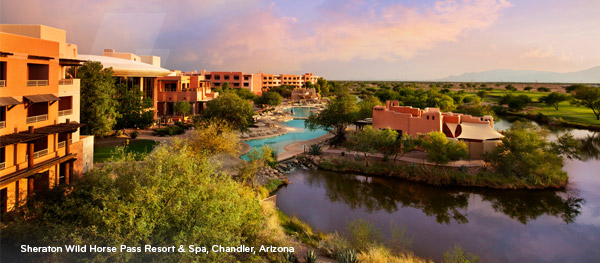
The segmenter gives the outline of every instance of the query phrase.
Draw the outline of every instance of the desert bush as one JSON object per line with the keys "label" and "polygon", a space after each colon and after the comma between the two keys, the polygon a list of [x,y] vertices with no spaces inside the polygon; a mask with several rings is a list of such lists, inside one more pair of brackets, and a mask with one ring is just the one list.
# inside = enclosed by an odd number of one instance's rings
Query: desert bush
{"label": "desert bush", "polygon": [[314,144],[310,146],[308,151],[309,155],[316,155],[314,156],[322,155],[323,152],[322,149],[321,145],[317,144]]}

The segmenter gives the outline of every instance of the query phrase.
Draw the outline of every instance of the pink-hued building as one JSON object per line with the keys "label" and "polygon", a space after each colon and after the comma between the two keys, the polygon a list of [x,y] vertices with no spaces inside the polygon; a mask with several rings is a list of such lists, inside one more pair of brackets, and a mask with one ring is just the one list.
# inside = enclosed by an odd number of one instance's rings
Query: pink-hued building
{"label": "pink-hued building", "polygon": [[408,106],[399,106],[399,101],[387,101],[385,106],[374,106],[373,111],[372,127],[379,129],[389,128],[398,131],[403,134],[408,134],[412,136],[416,136],[434,131],[439,131],[444,133],[447,137],[461,140],[466,142],[469,147],[470,157],[474,159],[481,158],[483,153],[488,152],[494,148],[503,136],[494,129],[494,121],[492,116],[474,117],[473,116],[449,112],[442,112],[437,108],[431,108],[421,109]]}
{"label": "pink-hued building", "polygon": [[207,72],[206,70],[202,70],[200,73],[194,72],[187,72],[183,74],[192,76],[195,75],[202,76],[203,80],[204,79],[210,83],[210,87],[213,88],[221,87],[224,83],[228,83],[230,88],[244,88],[248,89],[254,93],[258,95],[262,95],[262,85],[260,73],[229,72]]}
{"label": "pink-hued building", "polygon": [[164,116],[175,116],[174,107],[175,102],[182,101],[189,102],[191,107],[190,115],[195,115],[200,113],[200,111],[204,109],[207,102],[217,97],[219,93],[213,93],[211,90],[211,86],[209,81],[204,79],[204,76],[195,74],[189,75],[183,75],[179,72],[175,72],[171,77],[171,75],[158,78],[157,103],[157,114],[159,117]]}

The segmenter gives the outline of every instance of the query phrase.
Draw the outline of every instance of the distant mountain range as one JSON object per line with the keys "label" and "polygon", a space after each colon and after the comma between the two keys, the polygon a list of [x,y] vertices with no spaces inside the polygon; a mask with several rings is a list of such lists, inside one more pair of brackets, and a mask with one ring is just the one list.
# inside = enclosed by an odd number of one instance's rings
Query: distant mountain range
{"label": "distant mountain range", "polygon": [[478,82],[536,82],[559,83],[600,83],[600,66],[580,71],[564,73],[551,72],[547,71],[519,70],[508,70],[504,69],[498,70],[493,70],[478,72],[465,73],[457,76],[453,75],[438,80],[441,81]]}

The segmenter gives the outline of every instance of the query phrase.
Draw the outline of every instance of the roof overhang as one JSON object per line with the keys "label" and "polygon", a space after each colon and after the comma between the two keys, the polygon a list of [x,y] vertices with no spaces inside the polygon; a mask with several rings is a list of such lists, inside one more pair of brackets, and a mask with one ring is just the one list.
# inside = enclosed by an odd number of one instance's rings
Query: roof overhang
{"label": "roof overhang", "polygon": [[0,106],[11,106],[20,104],[23,103],[17,100],[12,97],[0,97]]}
{"label": "roof overhang", "polygon": [[54,101],[58,101],[59,99],[58,97],[52,94],[41,94],[39,95],[35,95],[23,96],[23,98],[33,103],[45,102]]}

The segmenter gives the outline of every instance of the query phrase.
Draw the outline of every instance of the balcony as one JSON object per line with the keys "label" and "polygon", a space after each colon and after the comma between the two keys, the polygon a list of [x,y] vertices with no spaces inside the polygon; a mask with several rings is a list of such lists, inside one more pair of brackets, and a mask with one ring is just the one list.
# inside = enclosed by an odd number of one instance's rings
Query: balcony
{"label": "balcony", "polygon": [[44,149],[33,153],[33,158],[36,159],[40,157],[44,156],[48,154],[48,149]]}
{"label": "balcony", "polygon": [[37,86],[48,86],[48,80],[29,80],[27,81],[27,85],[28,87]]}
{"label": "balcony", "polygon": [[0,129],[7,127],[6,126],[6,122],[4,121],[0,121]]}
{"label": "balcony", "polygon": [[0,87],[5,87],[6,85],[6,80],[0,80]]}
{"label": "balcony", "polygon": [[35,116],[27,117],[26,123],[28,124],[38,122],[44,121],[48,120],[48,114],[42,114],[44,115],[39,115]]}
{"label": "balcony", "polygon": [[2,170],[6,168],[6,164],[7,163],[3,162],[1,163],[0,164],[0,170]]}
{"label": "balcony", "polygon": [[63,79],[59,80],[59,85],[72,85],[73,83],[73,79]]}
{"label": "balcony", "polygon": [[64,110],[58,111],[58,117],[67,116],[72,114],[73,112],[73,110],[71,109],[67,109],[69,110]]}
{"label": "balcony", "polygon": [[[58,142],[57,146],[58,148],[62,148],[65,147],[66,143],[66,141],[62,141]],[[72,144],[72,139],[71,140],[70,138],[69,143]]]}

